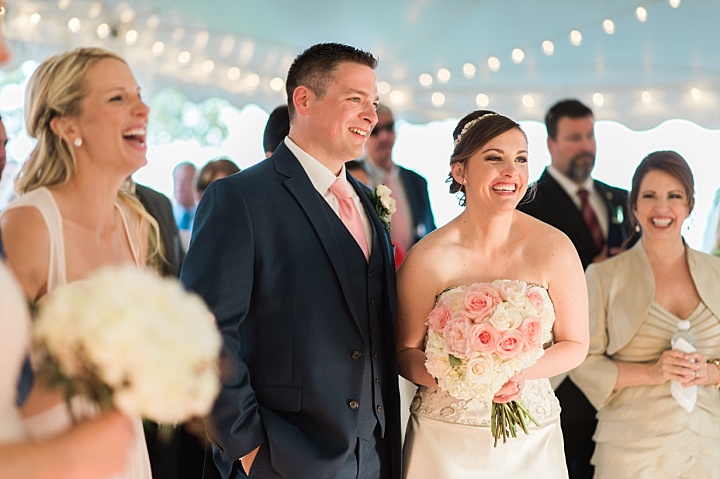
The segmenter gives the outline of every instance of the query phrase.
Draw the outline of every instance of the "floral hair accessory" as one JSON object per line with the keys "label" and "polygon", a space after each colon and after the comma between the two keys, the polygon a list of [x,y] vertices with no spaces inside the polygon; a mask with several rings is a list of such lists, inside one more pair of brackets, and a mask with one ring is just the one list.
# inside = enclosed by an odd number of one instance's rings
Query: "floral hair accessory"
{"label": "floral hair accessory", "polygon": [[466,123],[457,137],[454,142],[454,145],[457,146],[460,142],[463,136],[476,124],[483,119],[489,117],[493,116],[497,116],[497,113],[486,113]]}
{"label": "floral hair accessory", "polygon": [[370,197],[375,209],[384,225],[384,226],[389,235],[391,230],[390,223],[391,217],[396,210],[396,204],[395,199],[391,197],[392,190],[382,183],[376,187],[374,193]]}

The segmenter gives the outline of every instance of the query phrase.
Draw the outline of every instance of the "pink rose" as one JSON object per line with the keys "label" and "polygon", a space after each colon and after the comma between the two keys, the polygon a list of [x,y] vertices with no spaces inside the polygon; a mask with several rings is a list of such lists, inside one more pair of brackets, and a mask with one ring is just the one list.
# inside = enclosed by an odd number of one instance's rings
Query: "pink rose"
{"label": "pink rose", "polygon": [[482,352],[491,352],[495,349],[501,337],[500,333],[490,324],[486,323],[474,324],[470,329],[469,338],[469,346],[471,350]]}
{"label": "pink rose", "polygon": [[506,332],[497,344],[496,351],[499,357],[504,359],[508,359],[516,357],[522,352],[524,342],[523,339],[522,333],[514,329]]}
{"label": "pink rose", "polygon": [[527,290],[526,295],[532,305],[540,312],[545,305],[547,300],[547,295],[544,290],[538,287],[534,287]]}
{"label": "pink rose", "polygon": [[473,321],[481,320],[493,313],[496,307],[502,300],[496,288],[488,284],[484,284],[471,288],[466,294],[464,302],[466,310],[465,314]]}
{"label": "pink rose", "polygon": [[523,350],[529,350],[537,348],[541,346],[542,328],[542,323],[540,317],[526,317],[524,320],[520,328],[525,345]]}
{"label": "pink rose", "polygon": [[443,335],[446,342],[445,348],[447,352],[458,358],[467,358],[467,341],[466,332],[468,323],[466,318],[462,315],[454,315],[447,323],[444,330]]}
{"label": "pink rose", "polygon": [[447,323],[452,317],[452,311],[450,307],[443,303],[441,303],[431,311],[428,317],[428,321],[427,323],[430,328],[437,332],[442,333]]}

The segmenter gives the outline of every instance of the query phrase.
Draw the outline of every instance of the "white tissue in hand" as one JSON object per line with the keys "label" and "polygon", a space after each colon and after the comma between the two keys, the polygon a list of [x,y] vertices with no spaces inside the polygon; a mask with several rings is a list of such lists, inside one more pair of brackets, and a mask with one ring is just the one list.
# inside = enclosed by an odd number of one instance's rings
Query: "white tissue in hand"
{"label": "white tissue in hand", "polygon": [[[687,387],[683,387],[681,383],[676,381],[671,381],[671,393],[673,397],[678,403],[682,407],[688,412],[692,412],[696,403],[697,397],[697,386]],[[673,346],[673,349],[687,353],[691,353],[696,351],[695,347],[683,338],[679,338]]]}

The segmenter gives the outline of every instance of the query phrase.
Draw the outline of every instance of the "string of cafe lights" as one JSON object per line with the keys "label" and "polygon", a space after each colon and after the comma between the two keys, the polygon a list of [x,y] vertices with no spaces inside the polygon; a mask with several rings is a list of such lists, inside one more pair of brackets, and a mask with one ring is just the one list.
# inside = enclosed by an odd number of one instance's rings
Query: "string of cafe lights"
{"label": "string of cafe lights", "polygon": [[[419,75],[418,82],[424,89],[431,89],[435,81],[441,84],[446,84],[452,77],[451,71],[446,68],[439,68],[434,76],[430,73],[423,73]],[[381,82],[379,86],[381,93],[391,93],[390,100],[400,104],[404,96],[401,92],[393,91],[389,83]],[[578,29],[572,29],[568,34],[568,41],[572,46],[579,47],[583,44],[583,33]],[[499,72],[501,68],[501,58],[493,55],[488,57],[486,62],[488,70],[493,73]],[[462,67],[462,75],[469,80],[475,78],[478,69],[474,63],[465,63]],[[525,51],[521,48],[513,48],[509,56],[513,64],[522,64],[525,58]],[[553,56],[555,52],[555,43],[549,39],[545,39],[539,44],[545,56]],[[437,108],[443,107],[445,101],[445,95],[440,91],[432,91],[431,96],[431,104]],[[645,23],[648,19],[648,10],[645,6],[639,5],[634,10],[634,15],[638,22]],[[604,33],[610,36],[615,33],[615,21],[610,18],[604,18],[601,25]],[[487,108],[491,101],[489,94],[478,93],[475,98],[476,105],[480,108]],[[592,102],[597,107],[603,107],[606,97],[600,92],[594,92],[592,96]],[[522,104],[528,108],[535,106],[535,97],[531,94],[524,94],[521,99]],[[640,99],[645,104],[653,103],[653,94],[648,90],[641,90]],[[703,91],[697,87],[691,87],[689,93],[694,100],[701,100]],[[668,4],[673,10],[681,6],[682,0],[668,0]]]}
{"label": "string of cafe lights", "polygon": [[[76,0],[57,0],[58,11],[66,13],[65,34],[83,37],[85,45],[90,37],[100,45],[104,42],[112,42],[129,47],[123,54],[134,67],[139,62],[152,63],[152,71],[168,76],[177,75],[178,69],[183,82],[216,85],[232,93],[243,94],[250,98],[260,90],[265,94],[274,95],[278,103],[284,102],[284,80],[277,72],[286,72],[296,52],[272,51],[269,56],[252,38],[243,38],[233,34],[173,26],[155,13],[138,13],[127,3],[118,3],[111,12],[100,1]],[[378,92],[392,104],[399,106],[428,101],[420,97],[426,92],[431,106],[439,110],[446,104],[447,98],[442,88],[454,78],[471,81],[477,77],[481,69],[492,74],[500,72],[506,60],[516,65],[522,65],[530,52],[552,57],[563,40],[559,38],[545,38],[532,45],[513,48],[508,55],[490,54],[483,63],[466,62],[456,72],[446,67],[421,73],[413,85],[413,80],[379,81]],[[8,37],[27,38],[44,23],[50,22],[30,0],[16,4],[20,8],[7,27]],[[633,15],[638,23],[646,23],[651,17],[650,7],[639,5],[633,9],[602,20],[600,26],[607,36],[615,35],[617,15]],[[494,93],[478,91],[474,99],[478,108],[486,108],[495,102]],[[583,30],[576,28],[567,32],[567,40],[574,48],[583,46]],[[538,100],[534,93],[525,93],[518,99],[527,110],[536,107]],[[606,101],[606,93],[597,90],[591,94],[594,107],[602,108]],[[639,101],[646,105],[654,103],[653,91],[639,90]],[[689,94],[694,101],[702,99],[705,91],[699,86],[691,86]],[[672,9],[679,9],[683,0],[666,0]],[[267,56],[261,64],[250,62],[262,55]],[[53,12],[53,21],[57,20],[58,12]],[[143,3],[136,7],[141,11]]]}

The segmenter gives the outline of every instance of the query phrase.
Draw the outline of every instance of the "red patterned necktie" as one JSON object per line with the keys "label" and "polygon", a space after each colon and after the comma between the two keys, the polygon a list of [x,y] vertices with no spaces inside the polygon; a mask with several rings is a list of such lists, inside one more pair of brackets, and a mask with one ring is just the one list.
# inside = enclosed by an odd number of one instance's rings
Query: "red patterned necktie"
{"label": "red patterned necktie", "polygon": [[589,192],[581,187],[577,192],[581,200],[581,211],[585,222],[588,227],[594,242],[598,249],[602,249],[604,242],[603,233],[596,215],[589,202]]}
{"label": "red patterned necktie", "polygon": [[339,206],[340,216],[341,219],[362,250],[366,259],[369,259],[369,250],[364,226],[358,210],[352,198],[352,188],[348,182],[338,178],[329,188],[332,193],[337,197]]}

